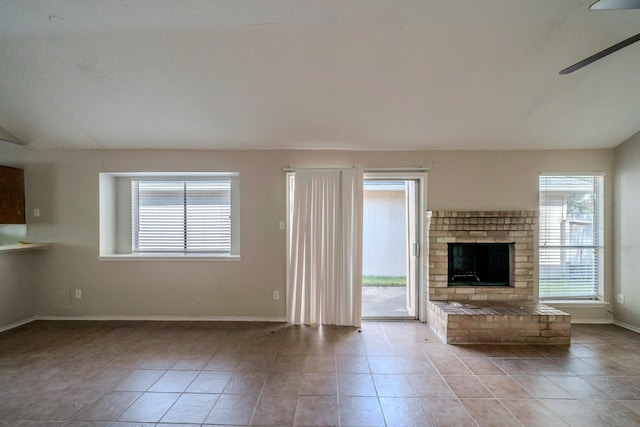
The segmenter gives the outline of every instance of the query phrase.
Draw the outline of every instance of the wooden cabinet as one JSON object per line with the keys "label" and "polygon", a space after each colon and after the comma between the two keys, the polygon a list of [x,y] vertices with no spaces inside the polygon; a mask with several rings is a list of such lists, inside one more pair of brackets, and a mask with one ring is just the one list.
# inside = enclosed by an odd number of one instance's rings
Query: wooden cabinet
{"label": "wooden cabinet", "polygon": [[4,166],[0,166],[0,224],[26,224],[25,211],[24,170]]}

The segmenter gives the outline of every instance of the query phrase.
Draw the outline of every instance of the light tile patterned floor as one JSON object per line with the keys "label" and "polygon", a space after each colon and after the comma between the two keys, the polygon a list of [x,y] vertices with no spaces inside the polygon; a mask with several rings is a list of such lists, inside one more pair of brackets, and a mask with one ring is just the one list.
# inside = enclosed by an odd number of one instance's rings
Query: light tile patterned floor
{"label": "light tile patterned floor", "polygon": [[305,327],[263,323],[177,322],[113,322],[40,321],[0,334],[0,427],[177,426],[238,425],[281,426],[568,426],[640,426],[640,335],[611,325],[574,325],[571,346],[454,346],[443,344],[426,325],[416,322],[364,322],[362,329],[334,327]]}

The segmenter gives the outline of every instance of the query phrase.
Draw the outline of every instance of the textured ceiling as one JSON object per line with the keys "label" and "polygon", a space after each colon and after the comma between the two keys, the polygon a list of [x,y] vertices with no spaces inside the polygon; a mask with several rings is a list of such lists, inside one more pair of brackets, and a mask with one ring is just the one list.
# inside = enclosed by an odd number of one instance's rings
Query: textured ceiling
{"label": "textured ceiling", "polygon": [[218,149],[325,148],[380,150],[438,149],[558,149],[614,147],[640,130],[640,42],[567,76],[558,75],[560,70],[640,31],[640,10],[588,11],[592,0],[295,0],[48,0],[0,0],[0,126],[35,148],[99,148]]}

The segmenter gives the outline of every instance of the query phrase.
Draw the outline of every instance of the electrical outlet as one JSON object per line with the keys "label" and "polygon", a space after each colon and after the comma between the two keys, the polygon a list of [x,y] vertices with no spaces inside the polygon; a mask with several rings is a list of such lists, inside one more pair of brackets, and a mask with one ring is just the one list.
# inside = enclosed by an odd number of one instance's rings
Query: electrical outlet
{"label": "electrical outlet", "polygon": [[280,298],[280,296],[279,291],[275,290],[273,292],[273,300],[279,300]]}
{"label": "electrical outlet", "polygon": [[75,298],[77,299],[81,299],[82,297],[82,290],[80,289],[76,289],[75,292]]}
{"label": "electrical outlet", "polygon": [[623,304],[625,303],[625,299],[624,294],[617,294],[617,298],[616,299],[618,304]]}
{"label": "electrical outlet", "polygon": [[34,208],[33,211],[33,217],[40,217],[40,212],[39,208]]}
{"label": "electrical outlet", "polygon": [[279,229],[281,230],[285,230],[285,221],[280,221],[279,224]]}

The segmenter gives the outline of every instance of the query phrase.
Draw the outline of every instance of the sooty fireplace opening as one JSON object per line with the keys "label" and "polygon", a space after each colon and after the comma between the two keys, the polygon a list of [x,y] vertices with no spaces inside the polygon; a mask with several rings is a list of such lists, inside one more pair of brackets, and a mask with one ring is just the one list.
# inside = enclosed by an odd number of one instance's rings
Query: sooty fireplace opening
{"label": "sooty fireplace opening", "polygon": [[510,286],[510,272],[513,255],[513,244],[507,243],[448,243],[448,286]]}

